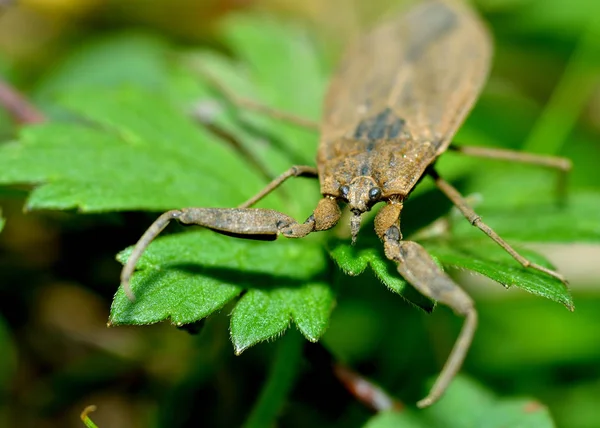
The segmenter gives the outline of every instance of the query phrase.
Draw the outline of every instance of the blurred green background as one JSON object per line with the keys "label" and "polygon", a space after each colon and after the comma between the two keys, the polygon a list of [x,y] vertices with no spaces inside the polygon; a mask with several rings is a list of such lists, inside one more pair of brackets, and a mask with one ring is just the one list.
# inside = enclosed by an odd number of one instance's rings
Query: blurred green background
{"label": "blurred green background", "polygon": [[[204,322],[200,334],[192,334],[165,323],[151,326],[106,328],[110,305],[118,284],[120,265],[113,256],[136,241],[155,215],[136,212],[79,215],[75,212],[40,211],[22,212],[29,186],[0,187],[0,202],[6,223],[0,237],[0,427],[82,427],[78,414],[90,403],[99,407],[91,416],[100,427],[199,426],[240,426],[248,415],[263,384],[281,340],[259,344],[237,358],[228,339],[228,307]],[[122,73],[138,73],[142,81],[154,78],[142,68],[153,52],[124,47],[117,62],[110,54],[85,69],[85,50],[112,35],[146,34],[174,55],[210,49],[229,52],[219,30],[233,15],[269,14],[286,25],[302,26],[321,55],[324,71],[334,64],[344,43],[390,8],[391,1],[245,0],[27,0],[0,8],[0,76],[21,90],[47,113],[60,115],[48,93],[69,83],[68,72],[86,73],[101,86]],[[575,162],[570,188],[597,191],[600,186],[600,2],[593,0],[476,0],[472,2],[486,20],[495,38],[495,56],[491,79],[458,140],[473,145],[493,145],[570,157]],[[570,280],[576,309],[573,314],[555,303],[457,271],[456,278],[475,298],[482,322],[462,371],[501,397],[531,396],[548,406],[557,426],[580,428],[600,426],[597,401],[600,394],[600,247],[588,244],[538,246]],[[424,381],[435,375],[444,361],[462,321],[442,306],[429,316],[389,293],[370,273],[352,278],[340,274],[331,279],[338,286],[337,304],[323,342],[328,350],[411,406],[425,390]],[[329,356],[320,345],[307,344],[300,376],[284,406],[277,426],[360,426],[372,415],[339,385],[328,367]],[[467,194],[482,191],[486,200],[526,187],[528,183],[511,179],[512,167],[499,166],[500,179],[472,178],[464,188]],[[18,129],[5,112],[0,110],[0,138],[5,142],[17,137]],[[185,81],[172,72],[173,98],[185,101]],[[440,165],[456,178],[464,165],[451,159]],[[302,80],[302,76],[284,76],[290,81]],[[301,207],[296,213],[308,212],[313,207]],[[549,196],[554,182],[546,180]]]}

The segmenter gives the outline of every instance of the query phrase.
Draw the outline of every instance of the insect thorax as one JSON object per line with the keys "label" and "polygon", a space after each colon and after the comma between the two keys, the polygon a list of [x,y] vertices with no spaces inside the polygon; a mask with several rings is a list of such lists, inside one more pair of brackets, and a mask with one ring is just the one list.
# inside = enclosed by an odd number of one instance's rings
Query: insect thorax
{"label": "insect thorax", "polygon": [[[329,145],[329,150],[319,150],[319,171],[322,194],[338,197],[343,197],[340,189],[351,184],[358,177],[370,177],[382,192],[381,198],[386,199],[396,195],[403,197],[408,195],[426,169],[435,159],[435,150],[433,145],[427,142],[417,142],[413,140],[398,139],[388,140],[383,139],[371,141],[360,139],[343,138],[336,144]],[[328,160],[323,158],[329,154]]]}

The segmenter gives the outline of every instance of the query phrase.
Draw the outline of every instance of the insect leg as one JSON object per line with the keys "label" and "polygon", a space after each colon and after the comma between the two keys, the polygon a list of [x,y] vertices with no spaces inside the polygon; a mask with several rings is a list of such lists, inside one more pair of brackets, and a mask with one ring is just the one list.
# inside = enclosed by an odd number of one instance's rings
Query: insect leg
{"label": "insect leg", "polygon": [[543,266],[533,263],[521,255],[499,236],[495,231],[482,221],[480,216],[470,207],[463,196],[449,183],[439,176],[433,168],[429,168],[428,172],[433,178],[437,186],[451,201],[461,212],[473,226],[475,226],[481,230],[515,259],[525,267],[534,269],[547,274],[559,280],[567,285],[566,279],[560,274]]}
{"label": "insect leg", "polygon": [[482,147],[462,146],[451,145],[448,149],[470,156],[510,161],[546,167],[556,169],[559,173],[557,188],[557,196],[559,201],[564,201],[566,197],[566,188],[568,176],[572,168],[572,163],[570,159],[562,157],[536,154],[522,152],[504,149]]}
{"label": "insect leg", "polygon": [[304,118],[289,112],[282,111],[277,109],[257,102],[253,100],[238,96],[235,92],[230,89],[208,71],[202,67],[198,67],[199,73],[215,87],[231,104],[269,116],[275,119],[287,122],[294,125],[314,131],[318,131],[320,126],[319,122]]}
{"label": "insect leg", "polygon": [[164,213],[149,227],[136,244],[121,273],[121,282],[125,292],[131,301],[135,299],[129,283],[137,262],[148,246],[172,220],[176,220],[183,224],[190,225],[199,225],[217,232],[236,237],[250,239],[273,240],[280,234],[290,238],[301,238],[312,232],[326,230],[334,226],[338,221],[341,215],[341,211],[335,200],[331,198],[322,198],[313,213],[302,225],[292,218],[275,210],[246,208],[187,208],[179,210],[172,210]]}
{"label": "insect leg", "polygon": [[[402,276],[422,294],[450,307],[456,313],[465,317],[464,325],[448,358],[440,374],[436,380],[428,396],[418,402],[417,406],[422,408],[431,405],[441,397],[460,368],[470,347],[477,324],[477,314],[472,299],[440,268],[426,251],[417,243],[410,241],[402,241],[399,227],[398,218],[401,208],[401,204],[389,204],[381,210],[376,221],[377,233],[383,241],[385,253],[387,258],[396,262],[398,271]],[[387,227],[384,232],[383,227],[386,223]],[[393,220],[395,214],[397,220]]]}
{"label": "insect leg", "polygon": [[304,176],[316,178],[318,176],[318,172],[316,168],[309,166],[292,166],[292,167],[277,177],[262,190],[257,194],[242,204],[237,207],[240,208],[247,208],[253,205],[278,187],[290,177],[295,177]]}

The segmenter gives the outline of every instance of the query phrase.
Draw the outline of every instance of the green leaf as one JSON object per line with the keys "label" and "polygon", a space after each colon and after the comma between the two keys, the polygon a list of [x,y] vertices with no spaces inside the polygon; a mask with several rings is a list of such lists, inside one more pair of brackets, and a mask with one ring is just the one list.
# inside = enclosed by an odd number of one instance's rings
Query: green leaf
{"label": "green leaf", "polygon": [[[36,186],[28,199],[28,208],[76,208],[83,211],[133,210],[138,209],[157,211],[188,206],[235,206],[257,192],[271,178],[296,163],[312,163],[316,152],[317,135],[230,105],[199,76],[195,85],[191,74],[181,73],[166,42],[146,36],[124,35],[99,42],[65,62],[39,89],[40,98],[59,100],[58,107],[69,112],[68,120],[23,129],[20,141],[0,146],[0,184],[27,183]],[[169,318],[177,324],[193,322],[216,311],[248,289],[232,313],[232,337],[237,350],[282,333],[292,318],[307,339],[316,341],[324,331],[333,302],[333,292],[320,281],[327,269],[316,236],[313,241],[262,243],[240,241],[207,233],[194,240],[195,234],[183,234],[157,240],[141,260],[132,282],[138,298],[134,306],[118,291],[111,316],[111,323],[150,323]],[[317,118],[326,81],[326,66],[306,34],[296,26],[285,26],[269,18],[237,15],[224,25],[223,36],[238,61],[201,51],[196,59],[227,87],[250,99],[308,117]],[[553,283],[493,251],[458,228],[454,231],[463,245],[475,245],[481,253],[444,247],[446,238],[423,242],[446,266],[474,269],[505,284],[524,282],[524,288],[571,306],[570,298]],[[433,304],[405,283],[383,253],[381,244],[372,233],[361,235],[358,246],[352,248],[346,240],[333,239],[328,245],[331,255],[344,272],[359,275],[368,265],[385,285],[420,307],[431,311]],[[598,230],[595,224],[578,220],[594,206],[594,196],[576,203],[567,214],[549,210],[546,218],[531,228],[517,227],[515,233],[526,230],[528,237],[553,235],[549,229],[575,223],[563,241]],[[306,219],[319,197],[316,184],[305,185],[305,180],[292,181],[260,203]],[[227,131],[257,162],[201,127],[188,113],[191,99],[197,108],[206,110],[217,104],[210,122]],[[139,51],[131,65],[118,64],[107,76],[100,72],[112,50],[120,58],[132,49]],[[415,209],[413,219],[424,222],[439,215],[425,202],[426,213]],[[280,248],[294,248],[311,262],[297,262]],[[277,263],[289,263],[289,270],[282,279]],[[147,77],[135,79],[144,66],[150,69]],[[513,189],[504,188],[498,200]],[[319,252],[318,264],[313,261],[315,252]],[[213,246],[220,248],[217,258]]]}
{"label": "green leaf", "polygon": [[[114,325],[123,324],[147,324],[169,319],[176,325],[194,322],[211,314],[239,295],[245,289],[249,289],[234,309],[231,328],[236,352],[241,352],[249,346],[277,335],[286,329],[292,319],[308,340],[315,341],[324,333],[335,296],[329,286],[314,279],[326,268],[326,260],[320,245],[299,241],[257,242],[232,238],[205,231],[199,231],[167,236],[156,240],[144,254],[138,263],[138,270],[132,281],[132,288],[136,296],[136,302],[129,301],[121,288],[117,293],[111,309],[110,323]],[[118,259],[124,263],[130,253],[130,249],[119,254]]]}
{"label": "green leaf", "polygon": [[[421,241],[424,247],[434,256],[440,260],[444,266],[460,269],[467,269],[484,275],[506,287],[517,286],[529,292],[563,304],[570,310],[574,309],[573,301],[568,289],[561,281],[541,272],[522,266],[511,256],[490,239],[486,237],[476,239],[464,240],[454,239],[450,241],[438,240]],[[531,261],[547,268],[554,269],[552,265],[543,257],[537,253],[529,250],[516,247],[518,252]]]}
{"label": "green leaf", "polygon": [[[537,202],[533,201],[521,204],[517,207],[495,206],[487,204],[477,208],[477,213],[505,239],[523,242],[550,242],[554,243],[585,242],[600,242],[600,224],[597,220],[600,216],[600,192],[596,191],[574,190],[568,194],[567,201],[560,205],[554,201]],[[458,238],[475,236],[481,232],[462,219],[457,219],[452,233]]]}
{"label": "green leaf", "polygon": [[0,140],[4,140],[12,135],[15,126],[12,118],[3,107],[0,111]]}
{"label": "green leaf", "polygon": [[280,334],[286,330],[291,320],[295,322],[298,328],[307,339],[313,342],[317,341],[325,331],[328,324],[329,316],[334,304],[334,296],[332,290],[326,283],[309,283],[296,288],[280,288],[270,291],[252,289],[240,299],[232,313],[231,328],[231,335],[235,350],[238,355],[250,346]]}
{"label": "green leaf", "polygon": [[[261,98],[266,103],[302,116],[315,119],[319,118],[323,95],[329,79],[324,59],[317,51],[309,30],[298,23],[289,22],[285,25],[273,17],[244,15],[230,17],[224,28],[223,36],[229,43],[242,63],[249,68],[254,78],[255,87],[259,89]],[[300,141],[290,140],[289,144],[298,149],[302,156],[315,157],[308,152],[308,148]],[[286,88],[285,92],[279,89]]]}
{"label": "green leaf", "polygon": [[[570,7],[565,8],[563,2],[559,0],[527,0],[512,23],[508,27],[514,30],[518,29],[525,33],[550,34],[555,37],[568,38],[566,37],[575,38],[581,34],[582,30],[594,22],[600,12],[600,6],[595,2],[590,2],[587,0],[574,0],[570,3]],[[598,46],[597,38],[594,43]]]}
{"label": "green leaf", "polygon": [[355,276],[359,275],[364,272],[369,265],[376,276],[387,288],[403,297],[410,303],[428,312],[433,310],[435,303],[418,292],[403,279],[397,271],[395,267],[395,263],[387,259],[383,251],[383,244],[364,231],[362,235],[355,246],[351,245],[350,240],[342,240],[336,239],[331,241],[328,245],[330,255],[342,271],[348,275]]}
{"label": "green leaf", "polygon": [[232,340],[236,354],[240,354],[247,348],[267,339],[283,333],[289,325],[290,321],[290,311],[285,302],[285,291],[268,293],[260,290],[250,290],[247,294],[242,297],[236,306],[233,312],[231,322],[231,332]]}
{"label": "green leaf", "polygon": [[469,379],[460,376],[454,379],[444,396],[434,405],[426,409],[417,411],[412,409],[383,412],[371,418],[364,427],[367,428],[489,428],[513,427],[524,428],[534,428],[555,427],[552,419],[546,407],[536,401],[524,399],[499,400],[489,391]]}
{"label": "green leaf", "polygon": [[[305,27],[290,22],[282,26],[280,21],[267,17],[240,14],[229,17],[222,27],[222,35],[238,58],[235,62],[207,52],[199,52],[187,57],[193,68],[199,68],[207,72],[236,95],[303,118],[319,118],[328,73],[322,57],[317,51]],[[219,109],[211,121],[238,138],[238,143],[250,152],[264,170],[274,177],[296,164],[314,165],[317,149],[318,133],[247,109],[228,106],[236,108]],[[306,206],[314,206],[318,193],[317,186],[301,187],[296,180],[285,184],[285,193],[295,196],[287,205],[293,213],[302,211],[303,215],[308,215]],[[208,99],[205,107],[216,101],[227,105],[217,91],[214,98]]]}
{"label": "green leaf", "polygon": [[[470,369],[485,376],[494,373],[503,373],[511,377],[518,377],[520,385],[527,385],[529,381],[545,370],[550,371],[557,366],[561,367],[583,365],[600,358],[600,348],[596,347],[596,330],[587,328],[597,323],[599,301],[597,297],[591,298],[584,293],[578,293],[576,311],[572,313],[565,311],[557,311],[555,307],[537,299],[512,299],[478,302],[478,308],[486,326],[486,335],[479,335],[469,353]],[[497,337],[510,337],[510,340],[497,347]]]}
{"label": "green leaf", "polygon": [[148,90],[159,90],[165,87],[169,79],[169,63],[166,59],[168,52],[168,45],[158,37],[141,33],[128,32],[111,35],[93,40],[86,41],[80,49],[74,51],[64,60],[47,73],[38,85],[35,92],[36,98],[47,101],[55,96],[77,88],[112,88],[127,85],[135,85]]}
{"label": "green leaf", "polygon": [[[96,43],[69,58],[38,89],[38,97],[46,102],[59,101],[50,110],[58,110],[66,120],[23,129],[20,141],[0,147],[0,184],[27,183],[36,186],[28,199],[28,208],[76,208],[86,212],[140,209],[156,211],[188,206],[235,206],[257,192],[266,181],[263,173],[252,167],[239,152],[199,126],[169,94],[168,86],[181,83],[174,78],[166,44],[150,36],[120,35]],[[194,240],[195,234],[184,234],[157,240],[142,259],[132,281],[137,297],[135,305],[126,300],[121,290],[116,295],[110,320],[112,324],[146,324],[169,318],[176,324],[193,322],[221,308],[245,289],[250,289],[232,316],[232,334],[238,350],[277,334],[293,319],[302,333],[310,340],[316,341],[325,331],[334,299],[332,291],[316,278],[325,270],[324,255],[319,246],[306,243],[256,243],[203,234],[202,239]],[[316,116],[325,78],[308,37],[300,41],[289,36],[290,30],[273,20],[241,17],[225,27],[226,38],[240,41],[234,49],[240,58],[253,54],[256,44],[272,43],[274,32],[288,36],[280,39],[278,50],[302,60],[305,80],[315,89],[292,87],[272,105],[284,103],[301,114],[311,108]],[[269,175],[277,175],[295,163],[311,163],[315,153],[316,134],[254,115],[241,118],[234,109],[219,109],[215,122],[241,141],[249,141],[248,152],[257,154],[271,167]],[[225,69],[223,85],[242,80],[257,95],[254,99],[270,102],[276,94],[263,71],[274,72],[261,66],[250,72],[252,78],[236,73],[240,64],[205,54],[209,63]],[[245,307],[254,315],[258,307],[245,306],[257,291],[266,292],[274,303],[274,318],[265,317],[255,322],[272,322],[258,337],[244,312]],[[300,203],[304,217],[311,210],[302,194],[310,192],[312,202],[319,198],[315,183],[309,187],[291,186],[292,204],[282,204],[279,198],[269,197],[269,207],[293,212]],[[263,48],[262,53],[279,62],[282,80],[297,65],[290,64],[275,51]],[[132,61],[120,61],[107,76],[103,71],[111,52],[118,58],[131,51]],[[201,81],[195,89],[199,102],[220,100],[207,92]],[[254,43],[242,43],[251,32]],[[290,151],[288,141],[294,142],[296,149]],[[252,128],[248,124],[269,125]],[[307,135],[312,143],[307,146]]]}
{"label": "green leaf", "polygon": [[[524,144],[523,149],[536,153],[559,154],[562,146],[567,143],[568,137],[571,133],[594,91],[598,65],[597,58],[600,48],[598,41],[600,36],[598,15],[599,10],[593,14],[588,13],[583,14],[585,21],[578,43],[567,64],[561,78],[554,89],[541,114]],[[561,15],[565,14],[561,10]]]}
{"label": "green leaf", "polygon": [[[238,108],[229,104],[220,92],[215,91],[209,96],[204,96],[195,105],[196,114],[204,121],[224,131],[235,138],[235,142],[244,154],[249,167],[253,166],[260,171],[270,180],[287,170],[293,165],[303,164],[314,165],[314,157],[316,150],[317,137],[314,133],[252,111]],[[215,76],[220,83],[238,96],[258,102],[262,101],[261,93],[256,88],[254,74],[241,73],[239,64],[221,56],[205,52],[201,52],[186,58],[193,68],[199,68],[211,76]],[[286,212],[293,215],[307,216],[310,209],[316,205],[319,194],[316,180],[299,179],[301,180],[288,180],[282,188],[275,190],[275,194],[287,195],[285,207]],[[302,150],[292,150],[291,142],[297,142],[303,145]],[[268,203],[260,202],[259,206],[274,208],[269,196]],[[264,105],[282,108],[279,105],[264,101]],[[315,94],[315,105],[320,103],[320,95]]]}
{"label": "green leaf", "polygon": [[[515,285],[531,293],[545,297],[564,305],[570,309],[574,308],[572,298],[567,288],[560,281],[540,272],[523,267],[499,246],[463,218],[462,214],[452,212],[448,218],[451,227],[440,232],[428,237],[424,229],[413,234],[407,233],[407,239],[415,239],[447,268],[472,270],[488,277],[507,287]],[[513,245],[518,239],[520,233],[540,241],[556,241],[580,238],[593,241],[598,227],[593,221],[594,213],[600,206],[600,198],[591,192],[572,195],[566,207],[559,207],[554,203],[543,202],[536,204],[525,205],[517,217],[513,213],[512,217],[502,210],[488,223]],[[370,265],[379,279],[390,289],[400,293],[410,301],[427,310],[432,310],[433,304],[418,293],[398,276],[394,263],[385,258],[381,243],[371,231],[372,227],[370,223],[363,227],[356,246],[351,246],[348,240],[332,240],[329,244],[330,254],[343,271],[350,275],[359,275]],[[414,223],[418,223],[441,204],[436,193],[429,192],[407,200],[403,224],[407,230],[414,230]],[[549,268],[554,268],[547,260],[536,252],[518,247],[518,251],[533,262]],[[489,213],[495,212],[491,206],[488,210],[477,206],[477,213],[482,213],[487,222]],[[541,211],[538,217],[534,209],[539,206]],[[571,231],[564,231],[567,224],[571,227]],[[509,227],[515,228],[515,233],[511,234]],[[497,176],[498,180],[503,181],[503,176]],[[488,188],[494,186],[488,182]],[[548,236],[557,236],[555,240]],[[531,212],[526,211],[529,205]],[[588,220],[589,212],[592,217]],[[532,223],[531,218],[537,219]]]}
{"label": "green leaf", "polygon": [[[180,62],[174,60],[176,55],[169,43],[155,34],[132,31],[123,31],[88,39],[81,43],[81,48],[76,49],[63,60],[58,62],[50,71],[44,74],[31,95],[37,105],[53,118],[68,116],[56,102],[63,95],[79,90],[93,89],[97,92],[133,87],[155,94],[178,104],[195,102],[205,91],[202,81],[197,80]],[[94,98],[89,99],[90,105]]]}
{"label": "green leaf", "polygon": [[0,146],[0,184],[24,183],[41,184],[32,191],[27,208],[79,209],[87,212],[111,210],[144,209],[157,211],[186,206],[235,206],[262,187],[259,174],[251,170],[232,148],[198,126],[162,97],[131,88],[98,92],[93,90],[77,91],[64,98],[65,105],[91,122],[91,126],[69,123],[52,123],[26,128],[22,131],[21,142]]}

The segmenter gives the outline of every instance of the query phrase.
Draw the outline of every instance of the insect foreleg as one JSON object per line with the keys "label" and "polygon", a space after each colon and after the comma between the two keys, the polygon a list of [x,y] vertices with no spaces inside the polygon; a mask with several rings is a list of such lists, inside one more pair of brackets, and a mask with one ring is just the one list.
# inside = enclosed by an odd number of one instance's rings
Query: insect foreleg
{"label": "insect foreleg", "polygon": [[417,406],[421,408],[431,405],[441,397],[460,368],[470,347],[477,324],[477,314],[472,300],[434,261],[424,248],[415,242],[399,240],[399,231],[395,225],[388,230],[384,239],[384,245],[386,257],[396,262],[398,271],[412,286],[424,295],[450,307],[456,313],[465,317],[463,327],[447,360],[441,372],[427,396],[418,402]]}
{"label": "insect foreleg", "polygon": [[393,250],[392,254],[397,260],[399,273],[422,294],[450,307],[456,313],[465,317],[463,327],[443,368],[430,391],[428,396],[418,402],[417,406],[422,408],[431,405],[441,397],[456,374],[459,370],[470,347],[477,324],[477,313],[472,300],[467,293],[460,288],[434,261],[428,253],[417,243],[410,241],[400,241],[397,250]]}
{"label": "insect foreleg", "polygon": [[341,212],[335,200],[330,198],[322,198],[311,216],[303,224],[299,223],[291,217],[275,210],[246,208],[190,208],[169,211],[161,215],[147,230],[136,244],[121,273],[121,282],[126,293],[130,300],[135,300],[129,282],[138,260],[149,245],[172,220],[176,220],[183,224],[190,225],[199,225],[218,232],[242,238],[255,239],[276,239],[280,234],[290,238],[298,238],[303,237],[314,231],[320,231],[328,229],[334,226],[341,216]]}
{"label": "insect foreleg", "polygon": [[511,150],[484,147],[464,146],[457,146],[453,144],[448,149],[470,156],[521,163],[540,166],[554,169],[558,171],[557,194],[558,201],[562,203],[566,200],[567,180],[572,167],[572,163],[570,159],[562,157],[529,153]]}
{"label": "insect foreleg", "polygon": [[410,241],[402,241],[399,225],[399,217],[402,207],[401,202],[393,202],[382,208],[375,219],[376,232],[384,243],[384,250],[387,258],[397,263],[397,270],[404,278],[408,282],[424,295],[450,307],[458,314],[466,317],[464,325],[448,359],[430,392],[428,396],[416,403],[420,407],[426,407],[432,404],[442,396],[449,384],[460,368],[471,343],[477,323],[477,314],[472,299],[438,266],[427,252],[417,243]]}
{"label": "insect foreleg", "polygon": [[523,266],[527,268],[531,268],[547,274],[559,280],[567,285],[566,279],[560,274],[550,269],[532,262],[521,255],[505,241],[490,227],[482,221],[480,216],[470,207],[465,199],[453,186],[438,175],[432,167],[428,171],[434,180],[437,186],[451,201],[461,212],[473,226],[477,227],[488,236],[508,253]]}

